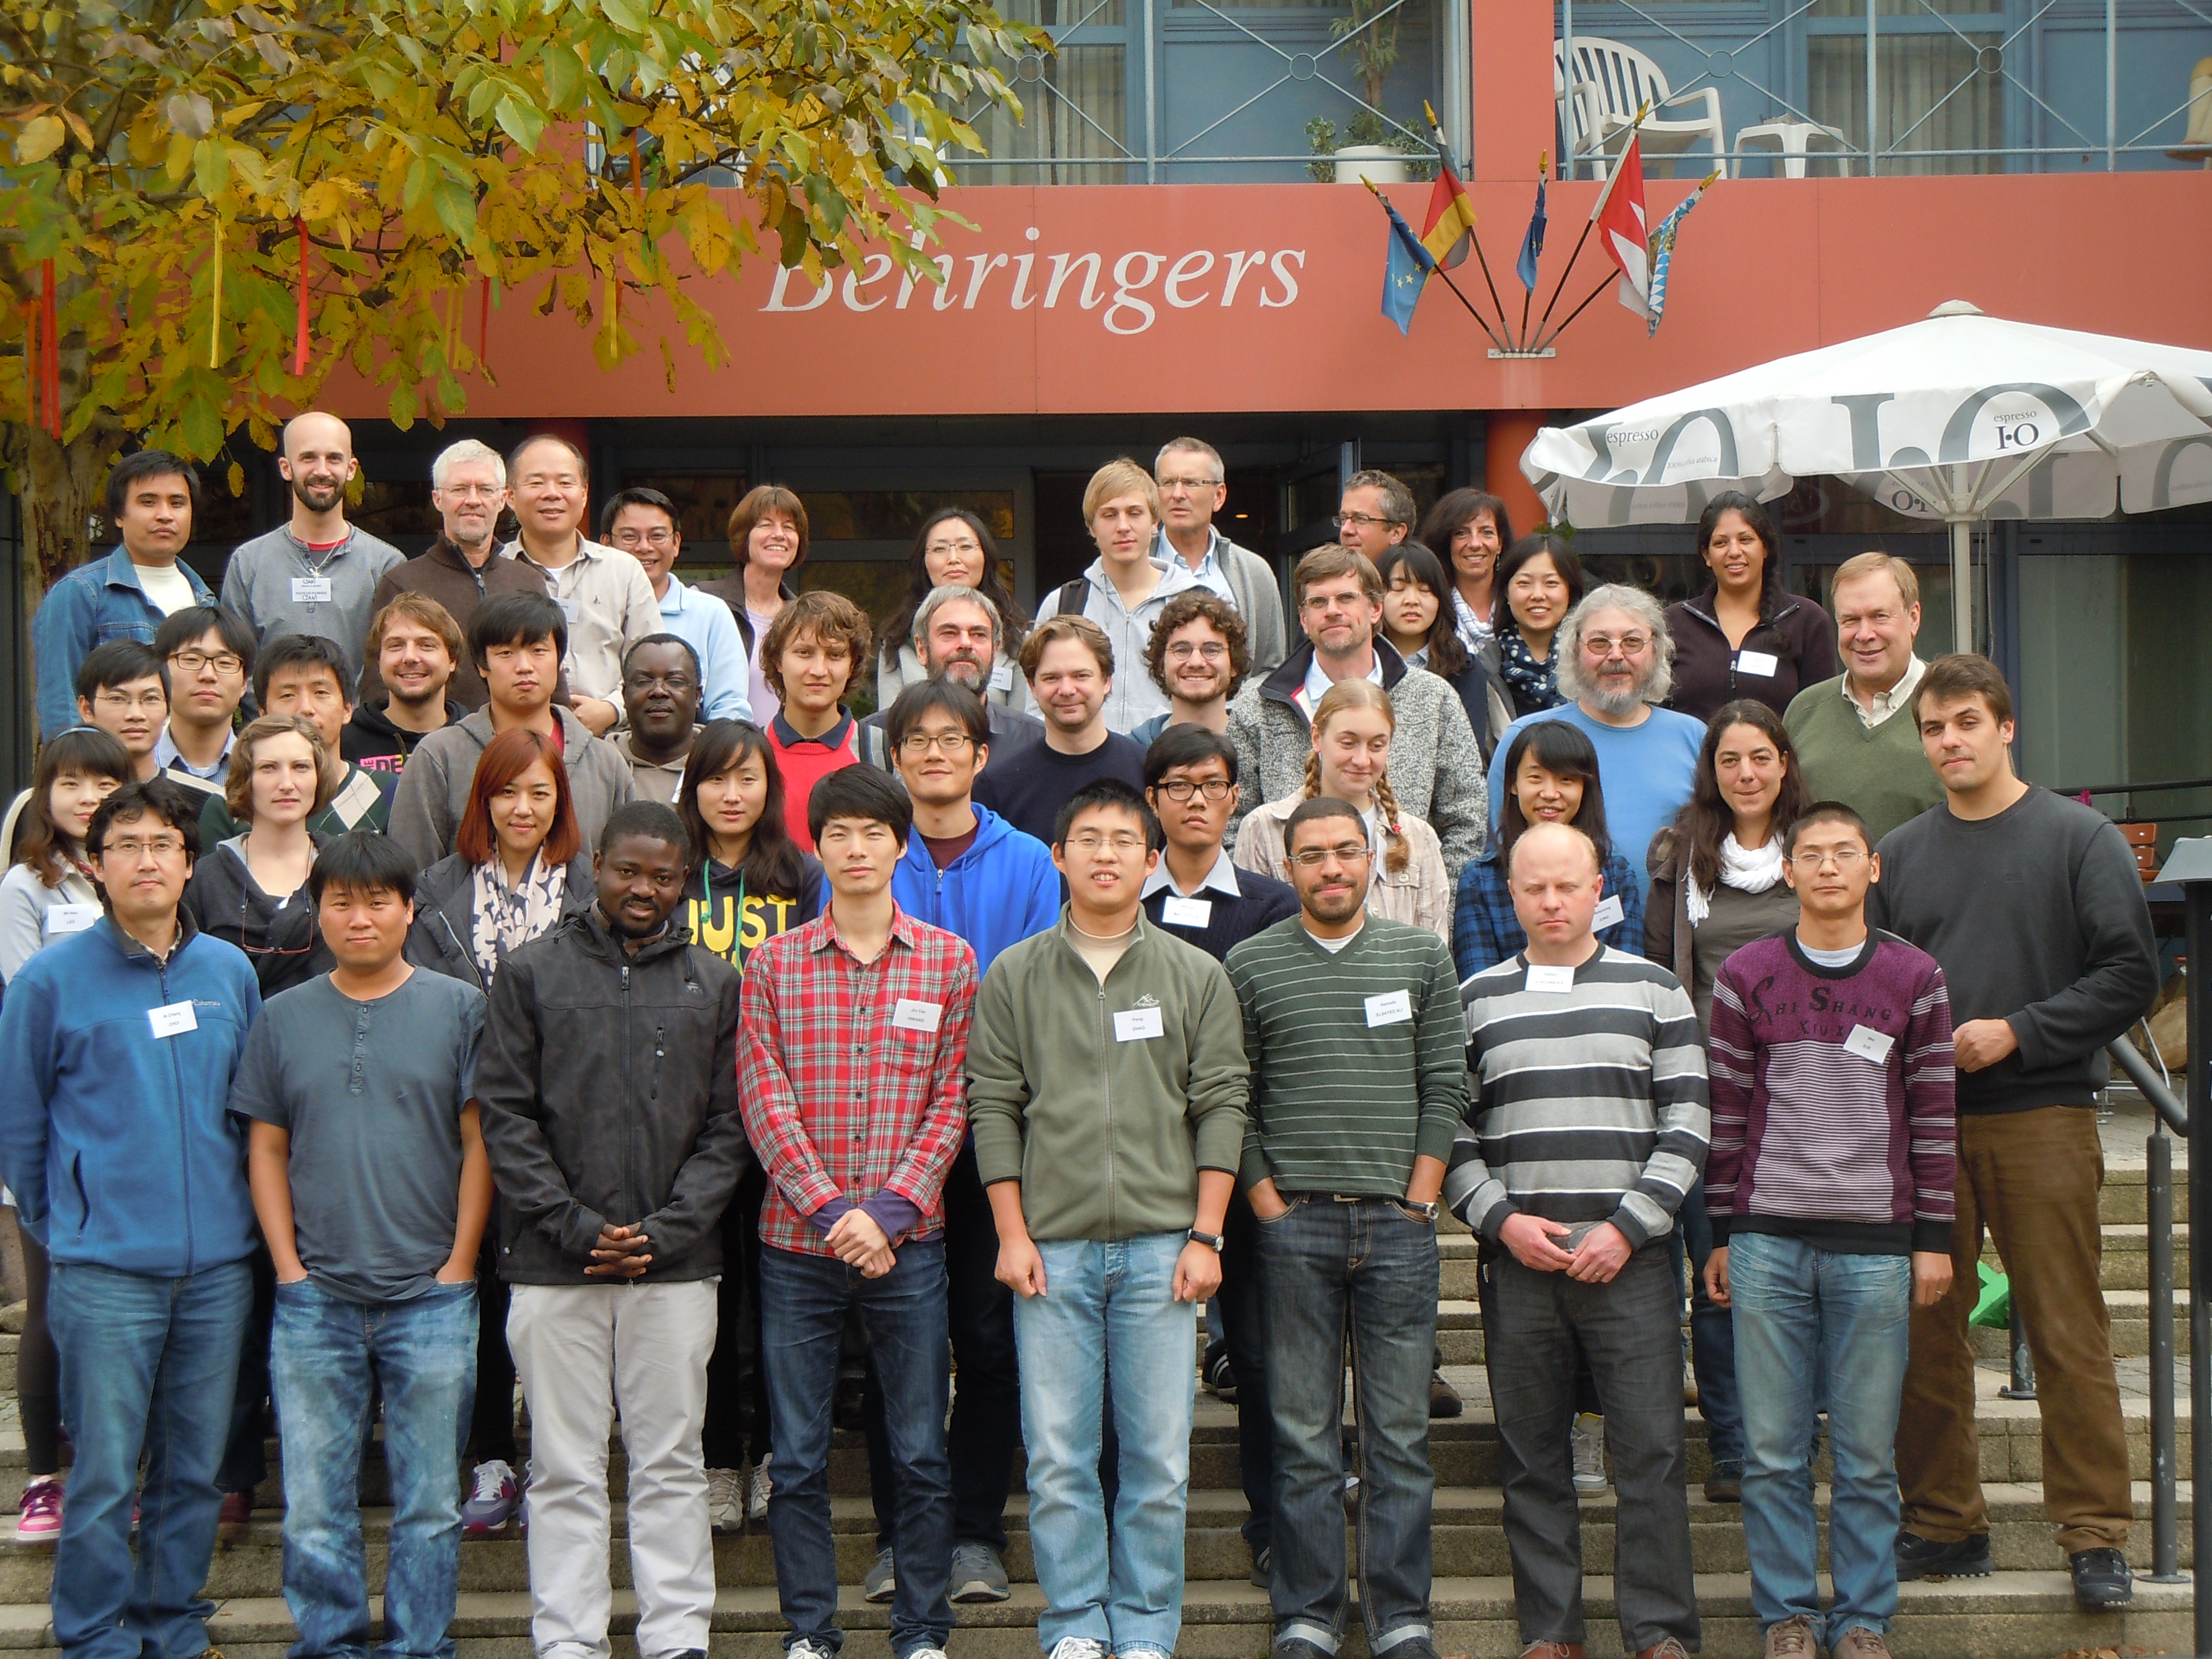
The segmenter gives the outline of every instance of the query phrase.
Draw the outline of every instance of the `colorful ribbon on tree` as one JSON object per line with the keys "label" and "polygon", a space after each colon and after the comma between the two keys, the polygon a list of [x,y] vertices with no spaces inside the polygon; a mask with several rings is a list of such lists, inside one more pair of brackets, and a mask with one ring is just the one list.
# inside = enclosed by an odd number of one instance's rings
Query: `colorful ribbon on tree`
{"label": "colorful ribbon on tree", "polygon": [[222,294],[224,240],[222,222],[219,216],[214,222],[214,258],[211,286],[210,350],[209,366],[212,369],[220,366],[219,341]]}
{"label": "colorful ribbon on tree", "polygon": [[310,354],[309,245],[308,233],[303,219],[295,216],[294,222],[297,234],[298,262],[296,299],[295,341],[292,371],[295,377],[304,376],[307,372]]}
{"label": "colorful ribbon on tree", "polygon": [[40,264],[41,291],[38,300],[24,307],[27,320],[25,368],[32,426],[42,428],[58,441],[63,432],[60,387],[57,282],[54,262],[49,258]]}

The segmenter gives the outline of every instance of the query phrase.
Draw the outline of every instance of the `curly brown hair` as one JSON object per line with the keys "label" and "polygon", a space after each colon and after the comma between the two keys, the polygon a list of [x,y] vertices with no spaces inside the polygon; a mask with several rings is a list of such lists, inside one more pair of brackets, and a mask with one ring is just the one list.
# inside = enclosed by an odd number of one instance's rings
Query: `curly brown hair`
{"label": "curly brown hair", "polygon": [[780,659],[795,635],[805,632],[826,648],[840,642],[846,646],[855,678],[867,662],[873,641],[872,629],[866,615],[849,599],[829,590],[811,590],[787,604],[769,626],[760,644],[760,667],[764,679],[781,701],[786,696]]}
{"label": "curly brown hair", "polygon": [[1165,673],[1165,652],[1173,633],[1195,621],[1204,621],[1222,635],[1227,643],[1231,672],[1226,697],[1233,700],[1249,672],[1251,659],[1245,625],[1234,607],[1210,589],[1200,587],[1185,591],[1169,600],[1156,621],[1147,645],[1146,664],[1149,676],[1164,694],[1173,695]]}

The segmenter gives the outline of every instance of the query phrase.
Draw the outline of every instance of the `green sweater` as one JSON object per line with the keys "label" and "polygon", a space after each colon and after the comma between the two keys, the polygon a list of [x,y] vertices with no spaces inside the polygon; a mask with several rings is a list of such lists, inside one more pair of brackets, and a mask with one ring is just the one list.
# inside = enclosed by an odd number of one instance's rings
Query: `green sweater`
{"label": "green sweater", "polygon": [[968,1104],[981,1182],[1020,1182],[1025,1221],[1034,1239],[1108,1241],[1189,1229],[1195,1220],[1200,1169],[1235,1172],[1243,1139],[1248,1078],[1237,998],[1219,963],[1139,916],[1138,938],[1101,983],[1066,937],[1066,908],[1060,925],[1012,945],[1000,954],[980,987],[966,1056]]}
{"label": "green sweater", "polygon": [[1224,963],[1243,1009],[1244,1046],[1252,1061],[1251,1097],[1240,1179],[1246,1188],[1271,1176],[1281,1192],[1402,1197],[1419,1154],[1448,1161],[1468,1098],[1465,1035],[1454,962],[1444,942],[1427,929],[1371,916],[1340,951],[1330,953],[1292,916],[1232,948]]}
{"label": "green sweater", "polygon": [[1946,793],[1922,748],[1916,721],[1910,708],[1899,709],[1879,726],[1869,730],[1843,689],[1843,676],[1803,689],[1790,703],[1784,723],[1797,749],[1802,773],[1813,800],[1839,800],[1853,807],[1867,822],[1871,843],[1877,844],[1892,830],[1943,800]]}

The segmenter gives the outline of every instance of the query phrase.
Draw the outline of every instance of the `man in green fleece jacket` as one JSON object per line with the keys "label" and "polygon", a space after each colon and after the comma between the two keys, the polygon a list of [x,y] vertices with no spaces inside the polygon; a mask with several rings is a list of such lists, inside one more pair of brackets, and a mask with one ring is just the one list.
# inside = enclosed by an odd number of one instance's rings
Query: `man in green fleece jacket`
{"label": "man in green fleece jacket", "polygon": [[[1104,779],[1074,793],[1057,817],[1052,854],[1071,891],[1060,926],[1003,951],[980,988],[967,1058],[968,1097],[977,1163],[1000,1237],[999,1278],[1014,1289],[1033,1556],[1047,1607],[1038,1624],[1041,1646],[1055,1659],[1170,1659],[1180,1635],[1189,1441],[1194,1393],[1194,1304],[1218,1287],[1221,1231],[1244,1139],[1248,1077],[1238,1000],[1220,963],[1143,918],[1141,885],[1159,856],[1160,825],[1133,788]],[[1103,1413],[1110,1402],[1120,1443],[1119,1486],[1109,1540],[1099,1472]]]}
{"label": "man in green fleece jacket", "polygon": [[1365,914],[1373,852],[1356,808],[1322,796],[1300,805],[1285,826],[1285,848],[1302,912],[1237,945],[1224,963],[1240,1001],[1254,1083],[1242,1175],[1257,1220],[1266,1363],[1275,1425],[1277,1526],[1272,1554],[1273,1659],[1328,1659],[1340,1650],[1347,1610],[1339,1354],[1350,1326],[1359,1448],[1360,1601],[1370,1653],[1397,1659],[1436,1659],[1430,1601],[1432,1471],[1428,1455],[1428,1371],[1435,1339],[1438,1272],[1436,1204],[1468,1094],[1459,989],[1449,947],[1432,932]]}

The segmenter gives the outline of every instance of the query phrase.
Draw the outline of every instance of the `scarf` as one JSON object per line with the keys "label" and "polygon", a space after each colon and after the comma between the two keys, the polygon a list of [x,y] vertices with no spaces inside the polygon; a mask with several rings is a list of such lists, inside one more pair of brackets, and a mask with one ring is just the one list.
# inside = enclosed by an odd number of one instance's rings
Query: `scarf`
{"label": "scarf", "polygon": [[471,951],[487,988],[509,951],[548,933],[561,919],[565,892],[567,866],[545,865],[541,854],[534,856],[520,881],[510,889],[506,884],[502,865],[496,855],[477,866],[473,873]]}
{"label": "scarf", "polygon": [[1553,635],[1550,653],[1545,663],[1537,664],[1516,625],[1509,622],[1499,624],[1495,633],[1500,653],[1500,677],[1506,684],[1518,714],[1526,714],[1559,707],[1565,701],[1556,687],[1557,634]]}
{"label": "scarf", "polygon": [[1466,653],[1471,658],[1478,656],[1494,636],[1495,630],[1489,621],[1479,616],[1455,586],[1452,590],[1455,619],[1455,630]]}
{"label": "scarf", "polygon": [[[1720,844],[1720,884],[1753,895],[1769,890],[1783,878],[1783,837],[1771,832],[1765,846],[1753,850],[1744,849],[1731,832]],[[1711,898],[1685,866],[1686,911],[1692,929],[1700,925],[1711,914]]]}

